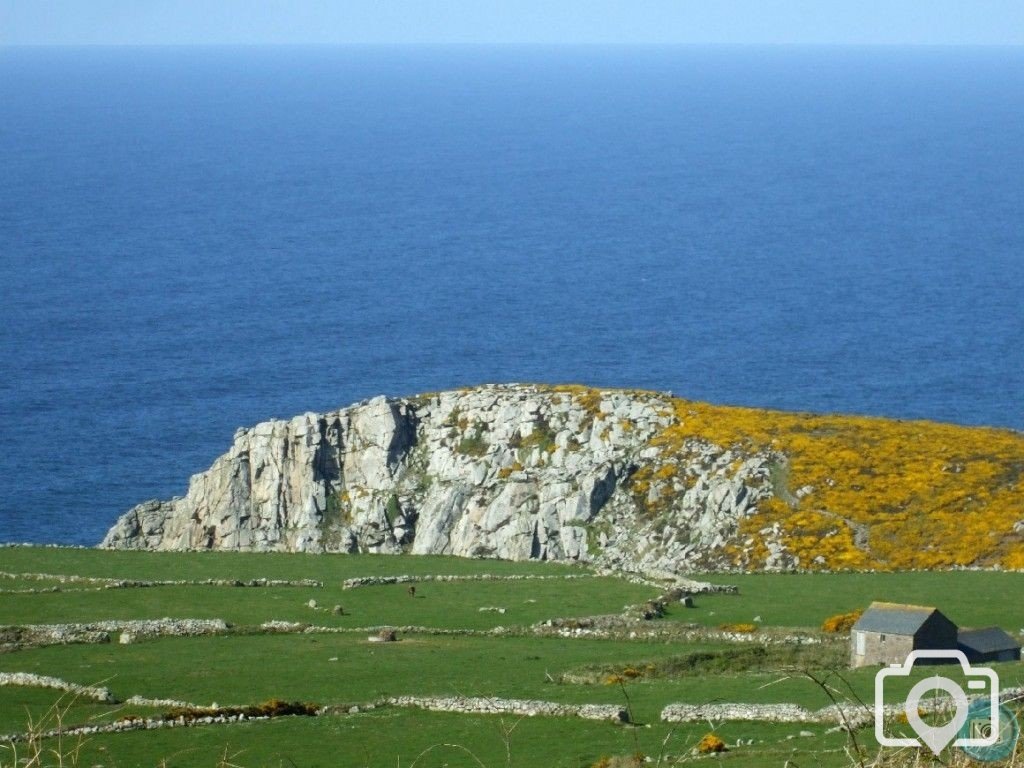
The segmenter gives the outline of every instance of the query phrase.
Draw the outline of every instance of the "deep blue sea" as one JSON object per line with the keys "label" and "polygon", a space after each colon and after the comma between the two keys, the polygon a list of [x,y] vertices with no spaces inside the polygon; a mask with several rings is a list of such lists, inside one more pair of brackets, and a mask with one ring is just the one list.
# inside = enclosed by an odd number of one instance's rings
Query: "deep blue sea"
{"label": "deep blue sea", "polygon": [[140,500],[183,493],[188,479],[228,447],[235,427],[310,410],[330,409],[379,393],[406,394],[485,382],[537,381],[652,388],[710,401],[803,410],[850,412],[1024,428],[1024,49],[748,48],[326,48],[0,49],[0,539],[94,544],[119,513]]}

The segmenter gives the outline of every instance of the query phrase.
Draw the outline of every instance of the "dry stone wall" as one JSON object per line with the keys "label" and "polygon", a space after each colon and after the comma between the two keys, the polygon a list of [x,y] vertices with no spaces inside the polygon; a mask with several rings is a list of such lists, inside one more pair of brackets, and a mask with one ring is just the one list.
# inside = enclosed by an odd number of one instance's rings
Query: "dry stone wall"
{"label": "dry stone wall", "polygon": [[0,625],[0,651],[11,651],[23,648],[56,645],[101,643],[111,642],[112,635],[118,634],[120,642],[127,643],[147,638],[163,636],[194,636],[223,633],[229,630],[228,624],[220,619],[180,619],[165,618],[153,620],[136,620],[102,621],[84,623],[5,625]]}
{"label": "dry stone wall", "polygon": [[22,672],[0,672],[0,687],[7,686],[34,687],[53,689],[73,693],[76,697],[89,699],[104,703],[116,703],[116,699],[107,688],[103,687],[86,686],[73,683],[54,677]]}
{"label": "dry stone wall", "polygon": [[618,705],[574,704],[566,704],[536,700],[525,700],[483,697],[425,697],[403,696],[385,699],[384,703],[392,706],[411,707],[434,711],[473,714],[507,714],[531,717],[536,716],[577,717],[584,719],[618,722],[629,722],[628,711]]}

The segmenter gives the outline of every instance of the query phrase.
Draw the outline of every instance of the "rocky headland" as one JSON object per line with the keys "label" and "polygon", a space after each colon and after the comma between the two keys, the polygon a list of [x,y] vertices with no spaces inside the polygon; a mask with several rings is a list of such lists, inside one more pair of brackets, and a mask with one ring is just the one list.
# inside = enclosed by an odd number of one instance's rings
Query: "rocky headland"
{"label": "rocky headland", "polygon": [[653,392],[528,385],[496,385],[403,398],[380,397],[332,412],[265,422],[236,432],[231,448],[207,470],[192,477],[185,497],[143,503],[123,514],[99,546],[126,549],[408,553],[587,562],[614,569],[650,573],[711,569],[894,568],[975,566],[1024,567],[1024,529],[1020,482],[1024,467],[1024,436],[1011,431],[841,416],[820,416],[712,406]]}

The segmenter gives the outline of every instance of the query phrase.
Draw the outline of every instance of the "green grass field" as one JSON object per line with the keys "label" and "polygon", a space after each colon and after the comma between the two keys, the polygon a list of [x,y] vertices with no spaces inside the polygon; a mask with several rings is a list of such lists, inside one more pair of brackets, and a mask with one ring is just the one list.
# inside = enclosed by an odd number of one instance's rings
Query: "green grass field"
{"label": "green grass field", "polygon": [[[364,768],[370,766],[496,768],[511,765],[517,768],[575,768],[592,765],[604,756],[634,754],[638,749],[656,760],[664,748],[670,762],[689,752],[709,729],[706,725],[628,729],[597,723],[550,718],[517,719],[410,711],[380,710],[350,717],[294,718],[228,726],[128,733],[94,738],[84,746],[82,765],[134,766],[178,766],[216,766],[226,753],[234,764],[267,768]],[[840,751],[844,740],[815,726],[815,737],[790,739],[800,728],[778,728],[755,723],[727,723],[716,731],[731,745],[739,739],[755,741],[754,746],[727,751],[719,759],[733,766],[782,766],[788,758],[801,765],[843,766],[848,764]],[[509,761],[503,729],[512,729],[508,737]]]}
{"label": "green grass field", "polygon": [[[626,604],[640,602],[656,594],[656,590],[609,578],[515,582],[440,582],[417,585],[417,597],[409,599],[407,583],[343,590],[338,586],[326,586],[322,589],[303,587],[239,588],[215,586],[181,586],[39,594],[6,594],[0,602],[0,624],[25,623],[87,622],[98,619],[139,619],[167,617],[220,618],[238,625],[256,625],[273,619],[337,627],[360,627],[384,624],[404,626],[419,625],[442,628],[488,629],[502,624],[528,625],[553,616],[579,616],[620,611]],[[336,605],[342,605],[345,615],[335,616],[330,610]],[[479,611],[486,607],[504,607],[505,613]],[[325,610],[312,610],[307,605],[312,598]]]}
{"label": "green grass field", "polygon": [[763,625],[790,627],[818,627],[824,617],[865,607],[874,600],[936,606],[960,626],[999,625],[1011,633],[1020,632],[1024,626],[1024,600],[1013,599],[1024,587],[1024,574],[986,571],[923,571],[899,573],[750,574],[704,574],[696,577],[711,582],[738,585],[740,594],[702,598],[695,610],[676,611],[674,617],[709,625],[717,625],[724,622],[752,621],[757,616]]}
{"label": "green grass field", "polygon": [[[782,649],[731,667],[737,649],[754,646],[726,642],[536,637],[522,634],[485,636],[405,633],[397,643],[368,643],[366,633],[255,634],[248,630],[222,636],[168,637],[127,644],[68,645],[26,649],[0,655],[0,672],[34,672],[80,684],[107,686],[121,701],[133,695],[202,704],[247,705],[275,698],[344,706],[394,695],[503,697],[561,702],[629,705],[637,727],[563,717],[520,718],[429,712],[388,706],[358,713],[91,736],[83,748],[81,766],[214,766],[226,754],[241,766],[519,766],[591,766],[602,756],[634,754],[684,756],[711,729],[733,747],[718,759],[742,766],[848,765],[842,733],[825,734],[827,726],[749,722],[701,723],[671,727],[658,719],[668,703],[787,702],[818,709],[830,700],[801,670],[823,671],[846,658],[842,642],[789,651]],[[612,578],[430,582],[419,584],[414,598],[403,584],[342,590],[344,578],[391,574],[580,574],[582,569],[546,564],[415,557],[112,552],[64,549],[0,548],[0,571],[133,579],[318,579],[325,587],[168,586],[81,591],[83,584],[66,584],[60,593],[0,594],[0,625],[147,618],[219,618],[246,628],[274,618],[347,629],[375,625],[417,625],[430,628],[487,630],[496,626],[523,627],[548,618],[612,613],[655,596],[659,590]],[[891,574],[717,575],[707,579],[739,585],[740,595],[700,595],[694,609],[675,608],[650,626],[687,622],[708,626],[758,619],[765,627],[815,630],[827,616],[865,606],[874,599],[934,604],[962,625],[998,624],[1015,633],[1024,623],[1024,605],[1014,598],[1024,584],[1024,575],[1002,573],[950,572]],[[89,702],[53,690],[0,686],[0,733],[21,732],[61,699],[67,725],[107,722],[131,714],[154,715],[164,710]],[[875,669],[842,670],[850,696],[871,699]],[[605,671],[650,665],[653,672],[618,685],[601,684]],[[1003,685],[1024,685],[1024,664],[997,664]],[[48,588],[50,580],[2,579],[0,589]],[[327,608],[343,604],[346,615],[308,608],[310,598]],[[903,681],[890,691],[893,702],[905,694],[912,681]],[[505,614],[478,610],[489,605],[505,607]],[[591,681],[564,682],[589,671]],[[11,756],[0,753],[0,766],[8,768]]]}

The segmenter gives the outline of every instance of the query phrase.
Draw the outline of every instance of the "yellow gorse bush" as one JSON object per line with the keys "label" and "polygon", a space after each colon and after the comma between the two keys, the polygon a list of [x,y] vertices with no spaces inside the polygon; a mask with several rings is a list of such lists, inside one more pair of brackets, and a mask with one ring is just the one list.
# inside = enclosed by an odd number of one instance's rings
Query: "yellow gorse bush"
{"label": "yellow gorse bush", "polygon": [[849,632],[863,614],[863,610],[857,610],[847,613],[837,614],[826,619],[822,624],[821,630],[828,633],[844,633]]}
{"label": "yellow gorse bush", "polygon": [[758,513],[742,522],[739,538],[755,538],[752,566],[760,565],[768,554],[756,535],[763,528],[778,522],[789,550],[801,558],[801,566],[814,567],[814,557],[823,557],[820,567],[903,569],[996,564],[1011,568],[1024,568],[1024,536],[1014,532],[1014,524],[1024,518],[1024,435],[1008,430],[853,416],[792,413],[674,400],[675,423],[656,437],[654,442],[672,447],[694,437],[746,453],[771,449],[784,457],[778,476],[785,482],[772,500],[759,506]]}
{"label": "yellow gorse bush", "polygon": [[708,732],[700,741],[697,746],[697,751],[701,754],[709,754],[727,751],[727,748],[723,740],[715,734]]}
{"label": "yellow gorse bush", "polygon": [[757,632],[758,628],[758,625],[753,623],[727,623],[719,626],[719,629],[728,632],[750,634]]}

